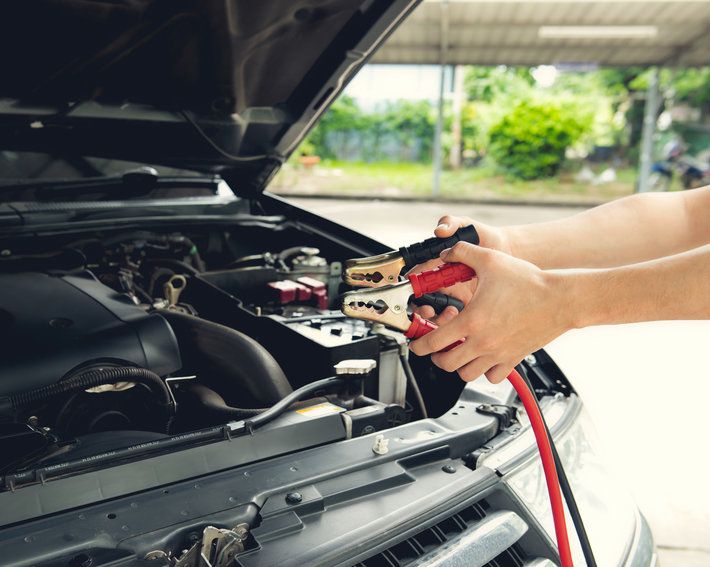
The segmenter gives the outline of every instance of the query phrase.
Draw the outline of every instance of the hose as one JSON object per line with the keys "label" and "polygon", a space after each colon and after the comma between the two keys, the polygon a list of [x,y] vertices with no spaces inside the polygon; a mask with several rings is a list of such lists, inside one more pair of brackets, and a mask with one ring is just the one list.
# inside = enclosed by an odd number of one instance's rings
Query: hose
{"label": "hose", "polygon": [[534,394],[519,373],[514,369],[507,377],[521,400],[529,418],[541,458],[550,500],[559,555],[562,567],[573,567],[573,563],[566,523],[564,507],[560,491],[560,483],[555,462],[552,451],[550,438],[546,432],[545,422]]}
{"label": "hose", "polygon": [[[294,403],[300,400],[305,396],[326,388],[334,386],[341,386],[345,384],[346,380],[340,377],[335,376],[319,380],[299,388],[288,395],[268,409],[255,417],[245,422],[245,426],[248,431],[252,431],[257,428],[273,420],[282,414]],[[363,379],[364,375],[359,377]]]}
{"label": "hose", "polygon": [[273,357],[261,344],[250,337],[229,327],[190,315],[170,310],[163,310],[159,312],[169,323],[176,335],[185,368],[189,368],[200,375],[201,382],[214,389],[230,403],[234,400],[239,400],[239,406],[262,407],[272,405],[290,394],[293,390],[278,362]]}
{"label": "hose", "polygon": [[418,384],[414,375],[406,353],[400,350],[399,356],[402,366],[410,387],[419,407],[423,419],[427,419],[428,414],[425,402]]}
{"label": "hose", "polygon": [[267,408],[240,408],[229,406],[219,394],[213,390],[201,384],[190,384],[184,389],[189,393],[199,400],[200,410],[210,413],[213,418],[227,421],[244,419],[265,412]]}
{"label": "hose", "polygon": [[[579,509],[567,476],[550,432],[546,422],[543,418],[546,433],[549,439],[556,467],[559,477],[560,487],[575,528],[586,561],[587,567],[596,567],[597,565],[589,538]],[[520,374],[530,390],[534,392],[534,389],[522,364]],[[535,404],[539,407],[539,402],[535,396]]]}
{"label": "hose", "polygon": [[159,375],[147,369],[135,367],[107,367],[87,371],[66,380],[11,395],[2,400],[3,409],[9,409],[15,413],[26,408],[51,399],[59,395],[81,391],[94,387],[119,382],[133,382],[145,385],[155,394],[159,404],[165,408],[166,413],[170,416],[174,415],[175,407],[168,388]]}

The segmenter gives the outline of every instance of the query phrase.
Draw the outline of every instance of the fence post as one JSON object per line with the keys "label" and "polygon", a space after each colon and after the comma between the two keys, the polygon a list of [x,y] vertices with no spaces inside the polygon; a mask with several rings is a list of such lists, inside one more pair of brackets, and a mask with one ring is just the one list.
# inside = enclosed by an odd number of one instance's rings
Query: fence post
{"label": "fence post", "polygon": [[433,176],[432,197],[437,198],[440,194],[441,177],[443,157],[442,137],[444,114],[444,99],[446,72],[446,66],[448,42],[449,20],[449,7],[448,0],[443,0],[440,5],[441,6],[440,21],[440,75],[438,105],[438,110],[434,141],[433,156]]}

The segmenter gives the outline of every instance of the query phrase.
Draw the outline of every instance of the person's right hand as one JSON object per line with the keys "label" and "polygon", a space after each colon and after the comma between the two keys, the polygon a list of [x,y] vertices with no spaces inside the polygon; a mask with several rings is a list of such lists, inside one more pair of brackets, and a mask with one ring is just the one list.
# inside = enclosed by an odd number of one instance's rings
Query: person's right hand
{"label": "person's right hand", "polygon": [[[453,235],[460,228],[466,226],[473,225],[479,234],[480,246],[511,254],[511,250],[506,237],[502,229],[479,222],[467,217],[445,215],[439,219],[438,224],[434,231],[435,235],[440,238],[446,238]],[[412,309],[422,317],[441,325],[449,321],[459,313],[455,307],[447,307],[438,317],[431,306],[422,306]],[[467,305],[475,290],[475,284],[470,283],[464,284],[458,284],[440,291],[460,300]],[[410,271],[415,273],[436,268],[443,263],[438,258],[416,266]]]}

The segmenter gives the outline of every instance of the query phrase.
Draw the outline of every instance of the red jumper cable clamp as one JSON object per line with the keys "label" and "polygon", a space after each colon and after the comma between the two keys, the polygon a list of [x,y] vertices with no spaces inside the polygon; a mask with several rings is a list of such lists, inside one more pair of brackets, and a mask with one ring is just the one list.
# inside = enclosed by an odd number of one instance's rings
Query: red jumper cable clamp
{"label": "red jumper cable clamp", "polygon": [[[371,289],[351,291],[344,294],[342,302],[342,310],[344,314],[351,317],[380,323],[403,332],[407,338],[416,339],[435,329],[436,325],[424,319],[416,313],[409,315],[407,309],[411,297],[418,298],[454,284],[470,280],[476,276],[475,271],[464,264],[450,262],[435,269],[416,274],[409,274],[405,280],[396,284]],[[460,343],[455,343],[448,348],[452,348]]]}

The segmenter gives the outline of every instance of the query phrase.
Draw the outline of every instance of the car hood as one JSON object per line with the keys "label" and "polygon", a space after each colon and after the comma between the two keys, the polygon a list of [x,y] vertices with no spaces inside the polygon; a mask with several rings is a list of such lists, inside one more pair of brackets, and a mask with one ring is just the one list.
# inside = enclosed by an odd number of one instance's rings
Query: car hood
{"label": "car hood", "polygon": [[0,62],[3,79],[0,85],[0,149],[107,157],[216,172],[233,176],[242,192],[260,191],[282,163],[378,45],[417,4],[418,0],[175,0],[13,0],[0,7]]}

